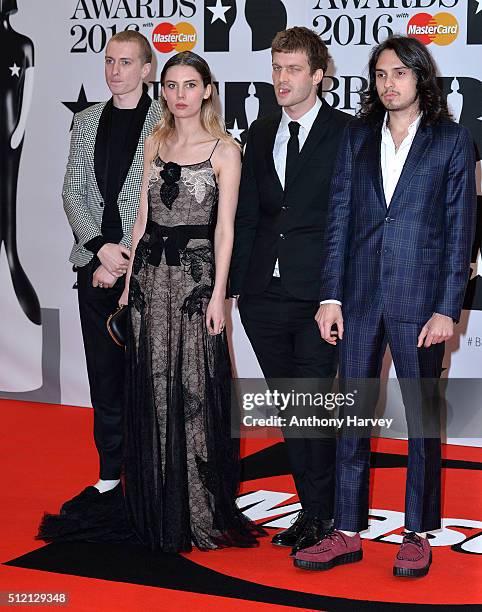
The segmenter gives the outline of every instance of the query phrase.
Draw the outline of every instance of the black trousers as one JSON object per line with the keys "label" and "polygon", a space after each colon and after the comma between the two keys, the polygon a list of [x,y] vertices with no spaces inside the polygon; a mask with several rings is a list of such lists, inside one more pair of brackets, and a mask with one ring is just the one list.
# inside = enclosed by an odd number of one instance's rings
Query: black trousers
{"label": "black trousers", "polygon": [[[242,322],[266,379],[290,379],[295,378],[334,379],[337,367],[336,348],[322,340],[314,317],[319,306],[318,302],[298,300],[284,290],[280,279],[273,278],[267,290],[258,295],[242,295],[239,300],[239,309]],[[309,515],[324,519],[333,519],[336,442],[335,437],[305,438],[296,438],[284,436],[294,481],[302,507]]]}
{"label": "black trousers", "polygon": [[118,479],[120,476],[123,446],[124,366],[124,349],[114,343],[107,332],[106,321],[108,317],[116,308],[124,287],[125,277],[119,278],[113,288],[93,288],[92,283],[92,275],[100,264],[96,256],[89,264],[78,269],[78,295],[80,316],[90,389],[91,400],[94,411],[94,439],[99,454],[101,479]]}

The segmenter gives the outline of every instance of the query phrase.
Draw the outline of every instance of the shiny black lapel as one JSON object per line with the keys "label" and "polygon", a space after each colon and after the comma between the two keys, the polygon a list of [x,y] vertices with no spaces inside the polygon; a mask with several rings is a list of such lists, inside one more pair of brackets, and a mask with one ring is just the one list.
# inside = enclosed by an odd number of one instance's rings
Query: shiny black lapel
{"label": "shiny black lapel", "polygon": [[371,178],[378,196],[378,202],[386,211],[387,207],[384,193],[380,151],[381,147],[381,124],[378,123],[369,134],[365,148],[366,161],[367,165],[367,175]]}
{"label": "shiny black lapel", "polygon": [[96,136],[94,158],[94,167],[97,184],[100,192],[105,201],[106,194],[105,192],[106,186],[106,175],[108,163],[108,145],[110,137],[113,103],[112,98],[105,104],[100,117]]}
{"label": "shiny black lapel", "polygon": [[331,108],[327,103],[323,102],[306,140],[300,152],[296,165],[290,178],[289,184],[285,186],[285,191],[290,187],[299,172],[304,166],[319,143],[325,134],[331,112]]}
{"label": "shiny black lapel", "polygon": [[398,197],[402,194],[409,184],[413,174],[418,167],[422,164],[427,150],[431,143],[433,134],[430,126],[420,125],[415,136],[401,174],[390,203],[390,208],[396,205]]}
{"label": "shiny black lapel", "polygon": [[266,156],[269,173],[272,178],[276,183],[278,188],[282,191],[283,189],[275,167],[273,154],[274,144],[281,119],[281,111],[273,116],[270,120],[266,128],[265,137]]}
{"label": "shiny black lapel", "polygon": [[142,95],[137,105],[126,139],[124,153],[121,158],[121,163],[119,171],[119,191],[121,190],[133,161],[138,145],[143,126],[152,101],[147,92],[147,87],[144,86]]}

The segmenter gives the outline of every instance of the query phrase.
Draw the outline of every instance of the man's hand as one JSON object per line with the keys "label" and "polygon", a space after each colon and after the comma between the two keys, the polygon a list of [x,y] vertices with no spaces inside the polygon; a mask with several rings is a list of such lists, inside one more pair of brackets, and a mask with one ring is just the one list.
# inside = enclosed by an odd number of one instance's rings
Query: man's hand
{"label": "man's hand", "polygon": [[92,283],[93,287],[110,288],[114,286],[117,281],[117,277],[109,273],[103,265],[101,265],[94,271]]}
{"label": "man's hand", "polygon": [[[98,259],[108,272],[117,278],[125,274],[127,270],[129,261],[130,253],[129,249],[120,244],[108,243],[100,248],[97,254]],[[124,257],[125,254],[128,258]]]}
{"label": "man's hand", "polygon": [[[336,345],[337,341],[337,337],[342,340],[344,329],[342,311],[340,305],[331,303],[330,303],[320,305],[320,306],[315,316],[316,321],[320,330],[321,337],[330,344]],[[335,324],[337,328],[337,332],[332,332],[332,327]]]}
{"label": "man's hand", "polygon": [[428,347],[434,344],[441,343],[449,339],[453,336],[453,319],[443,314],[434,313],[427,323],[423,327],[418,337],[417,347],[419,348],[423,346]]}

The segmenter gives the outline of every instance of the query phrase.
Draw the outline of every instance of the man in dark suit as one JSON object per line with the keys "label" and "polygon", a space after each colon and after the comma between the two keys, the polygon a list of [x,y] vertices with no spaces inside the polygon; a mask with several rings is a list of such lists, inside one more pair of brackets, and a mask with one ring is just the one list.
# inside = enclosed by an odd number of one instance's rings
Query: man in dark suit
{"label": "man in dark suit", "polygon": [[[276,98],[281,108],[276,114],[256,120],[249,130],[243,164],[230,278],[230,294],[238,296],[241,319],[266,379],[285,379],[290,388],[289,379],[333,379],[337,366],[335,348],[321,340],[314,318],[319,304],[321,249],[333,164],[344,127],[350,117],[331,107],[317,95],[330,58],[326,46],[317,34],[305,27],[295,27],[277,34],[272,44],[272,76]],[[289,439],[284,432],[291,467],[302,510],[290,528],[274,536],[273,543],[298,549],[316,542],[331,525],[333,513],[335,438],[306,436]]]}
{"label": "man in dark suit", "polygon": [[[322,304],[316,316],[323,339],[333,346],[340,339],[340,377],[345,380],[379,379],[384,352],[388,343],[402,390],[409,435],[405,512],[406,530],[392,570],[395,576],[425,576],[432,558],[426,531],[440,529],[440,438],[437,408],[425,393],[433,379],[440,378],[445,341],[452,336],[454,323],[459,320],[470,269],[470,257],[475,224],[476,201],[474,144],[467,130],[451,121],[437,81],[434,62],[425,46],[415,39],[394,35],[372,50],[369,66],[369,85],[362,97],[360,120],[352,123],[346,133],[338,157],[331,194],[329,218],[321,270],[321,299],[339,302]],[[298,553],[294,562],[298,567],[321,570],[362,559],[360,532],[368,527],[370,434],[350,434],[345,427],[338,442],[335,530],[313,547]],[[360,408],[373,411],[377,397]],[[436,430],[427,430],[431,423],[435,419]]]}

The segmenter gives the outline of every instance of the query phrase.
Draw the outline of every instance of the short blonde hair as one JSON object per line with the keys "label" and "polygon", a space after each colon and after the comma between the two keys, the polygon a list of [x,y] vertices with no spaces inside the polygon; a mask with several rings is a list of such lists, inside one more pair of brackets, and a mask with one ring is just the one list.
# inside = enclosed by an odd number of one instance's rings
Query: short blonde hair
{"label": "short blonde hair", "polygon": [[133,42],[138,45],[140,52],[140,57],[143,64],[151,63],[152,59],[152,49],[146,37],[140,33],[134,30],[124,30],[114,35],[108,42],[118,42],[122,43],[129,42]]}

